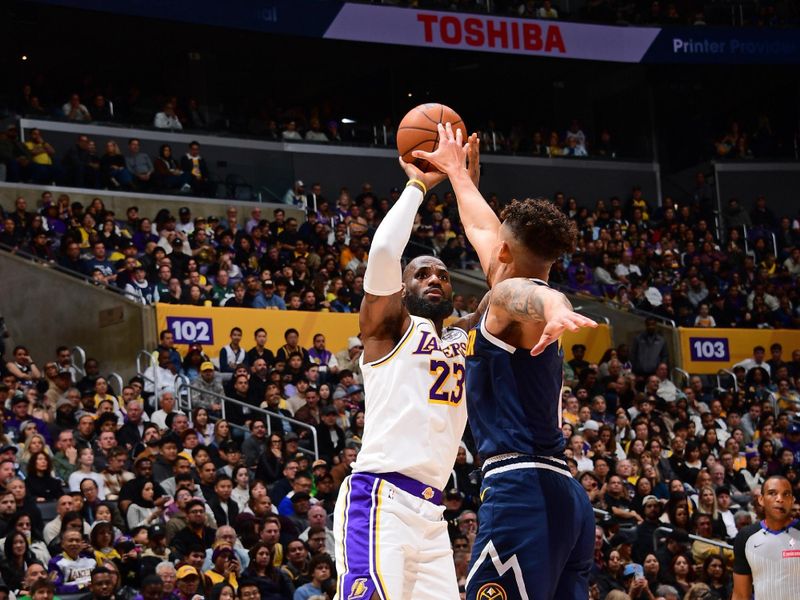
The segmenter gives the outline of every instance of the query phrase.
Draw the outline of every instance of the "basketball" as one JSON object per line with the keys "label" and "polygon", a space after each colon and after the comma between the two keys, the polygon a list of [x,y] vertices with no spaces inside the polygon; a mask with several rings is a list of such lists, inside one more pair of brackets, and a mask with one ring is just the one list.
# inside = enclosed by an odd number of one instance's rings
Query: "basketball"
{"label": "basketball", "polygon": [[450,122],[454,130],[460,129],[462,133],[462,138],[466,143],[467,131],[461,117],[452,109],[442,104],[436,103],[421,104],[407,113],[399,124],[396,137],[398,150],[403,160],[416,166],[424,172],[434,169],[427,161],[413,157],[411,153],[415,150],[434,152],[438,146],[439,138],[437,126],[440,123],[444,124]]}

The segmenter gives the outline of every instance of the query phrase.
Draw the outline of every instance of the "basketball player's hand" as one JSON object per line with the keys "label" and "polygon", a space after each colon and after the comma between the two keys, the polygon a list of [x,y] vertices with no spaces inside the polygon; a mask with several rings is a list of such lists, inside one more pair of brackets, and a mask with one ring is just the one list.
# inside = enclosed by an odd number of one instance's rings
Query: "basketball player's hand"
{"label": "basketball player's hand", "polygon": [[434,171],[428,172],[424,172],[414,165],[406,162],[399,156],[399,162],[401,166],[410,180],[415,179],[423,182],[427,189],[429,191],[446,179],[446,175],[440,172]]}
{"label": "basketball player's hand", "polygon": [[542,353],[549,345],[557,340],[565,331],[576,332],[585,327],[596,328],[598,323],[573,311],[570,306],[554,297],[554,301],[547,301],[544,305],[544,319],[546,324],[543,332],[538,342],[531,351],[531,356],[536,356]]}
{"label": "basketball player's hand", "polygon": [[451,176],[465,168],[467,162],[469,143],[463,140],[461,130],[457,129],[454,133],[449,122],[444,125],[438,123],[439,144],[435,152],[427,152],[419,150],[412,151],[412,156],[428,161],[441,172]]}

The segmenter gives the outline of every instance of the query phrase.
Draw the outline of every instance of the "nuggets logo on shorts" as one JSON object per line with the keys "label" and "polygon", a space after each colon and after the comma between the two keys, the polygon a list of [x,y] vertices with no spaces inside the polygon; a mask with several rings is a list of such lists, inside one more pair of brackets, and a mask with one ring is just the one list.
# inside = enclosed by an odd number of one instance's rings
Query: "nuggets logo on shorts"
{"label": "nuggets logo on shorts", "polygon": [[358,600],[362,598],[367,593],[368,589],[366,585],[367,578],[357,578],[353,583],[350,590],[347,600]]}
{"label": "nuggets logo on shorts", "polygon": [[489,583],[482,586],[478,591],[476,596],[477,600],[507,600],[507,595],[503,587],[495,583]]}

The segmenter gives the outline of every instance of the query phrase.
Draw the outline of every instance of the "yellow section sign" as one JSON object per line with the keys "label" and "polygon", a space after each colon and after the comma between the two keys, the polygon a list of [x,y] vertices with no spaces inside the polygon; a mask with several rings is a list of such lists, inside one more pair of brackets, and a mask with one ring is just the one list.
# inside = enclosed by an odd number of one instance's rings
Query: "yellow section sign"
{"label": "yellow section sign", "polygon": [[729,369],[735,364],[752,356],[754,347],[763,345],[769,357],[769,346],[777,342],[783,346],[785,356],[790,355],[793,350],[800,348],[800,331],[784,329],[743,329],[721,328],[679,328],[680,343],[682,359],[682,368],[692,374],[715,374],[722,369]]}
{"label": "yellow section sign", "polygon": [[[315,333],[323,333],[326,337],[326,348],[335,353],[347,347],[347,338],[359,334],[358,314],[349,314],[321,312],[286,311],[259,309],[196,306],[163,304],[159,303],[156,308],[158,331],[168,330],[173,333],[180,352],[185,353],[188,344],[196,343],[203,346],[203,351],[210,357],[217,357],[222,347],[229,343],[231,328],[240,327],[243,333],[242,347],[249,350],[254,344],[254,331],[263,327],[268,333],[267,347],[276,352],[284,343],[284,332],[290,328],[297,329],[300,335],[300,344],[306,348],[311,347]],[[597,361],[612,344],[609,326],[602,324],[595,330],[584,329],[577,333],[566,333],[563,338],[566,359],[571,358],[570,347],[575,344],[587,345],[586,360]]]}

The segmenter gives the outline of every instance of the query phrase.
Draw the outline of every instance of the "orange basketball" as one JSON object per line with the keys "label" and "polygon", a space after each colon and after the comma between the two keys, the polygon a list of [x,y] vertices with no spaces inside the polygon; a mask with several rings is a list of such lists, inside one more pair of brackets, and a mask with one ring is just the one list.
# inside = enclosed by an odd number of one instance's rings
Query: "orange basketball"
{"label": "orange basketball", "polygon": [[429,103],[420,105],[410,110],[400,122],[397,132],[397,144],[398,150],[404,161],[415,165],[424,172],[435,170],[427,161],[415,158],[411,154],[415,149],[430,152],[437,150],[439,139],[437,124],[449,122],[454,130],[460,129],[465,143],[467,139],[467,132],[462,119],[454,110],[442,104],[436,103]]}

